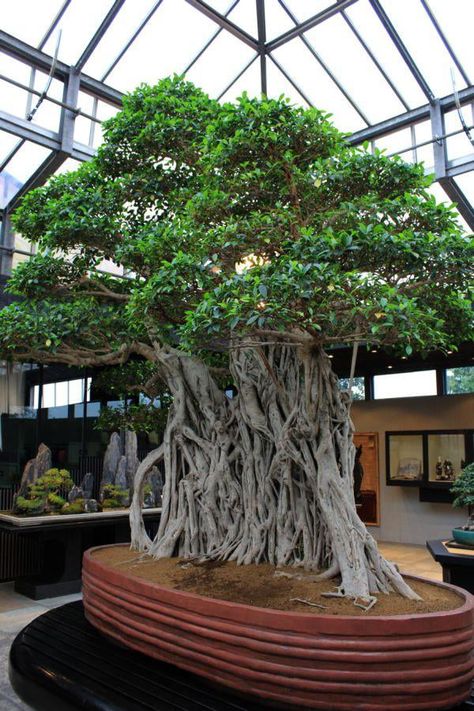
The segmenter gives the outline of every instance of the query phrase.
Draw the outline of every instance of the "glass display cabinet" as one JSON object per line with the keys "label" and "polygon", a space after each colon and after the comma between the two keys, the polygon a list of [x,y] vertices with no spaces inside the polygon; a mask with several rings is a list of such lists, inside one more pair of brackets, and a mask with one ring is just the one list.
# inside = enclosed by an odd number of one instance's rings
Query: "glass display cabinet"
{"label": "glass display cabinet", "polygon": [[427,487],[449,489],[454,481],[466,464],[474,461],[474,430],[425,430],[421,431],[386,432],[386,477],[387,485]]}

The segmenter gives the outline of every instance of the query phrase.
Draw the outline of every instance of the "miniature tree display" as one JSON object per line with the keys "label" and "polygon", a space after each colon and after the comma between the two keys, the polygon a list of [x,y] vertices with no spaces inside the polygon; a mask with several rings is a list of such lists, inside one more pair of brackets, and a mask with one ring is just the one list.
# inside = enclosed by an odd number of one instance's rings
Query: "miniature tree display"
{"label": "miniature tree display", "polygon": [[14,511],[28,515],[37,515],[44,512],[49,513],[60,512],[62,508],[66,505],[66,500],[60,493],[66,493],[74,486],[68,470],[53,468],[46,471],[44,475],[38,478],[35,483],[28,486],[28,490],[25,497],[20,495],[16,497]]}
{"label": "miniature tree display", "polygon": [[474,462],[464,467],[451,488],[451,492],[456,496],[453,502],[453,507],[468,507],[468,520],[463,529],[469,531],[474,531],[474,516],[473,512],[474,504]]}
{"label": "miniature tree display", "polygon": [[[384,559],[356,512],[353,489],[354,449],[349,394],[341,389],[326,352],[332,345],[375,345],[408,355],[436,348],[452,348],[468,337],[471,317],[469,284],[470,240],[459,231],[452,209],[437,203],[427,192],[423,167],[350,146],[322,111],[291,106],[285,99],[252,99],[245,95],[236,104],[220,104],[189,83],[178,78],[162,80],[156,87],[142,86],[124,98],[122,111],[104,124],[104,143],[93,160],[27,194],[16,214],[15,227],[28,239],[39,243],[39,253],[16,268],[9,290],[26,298],[0,311],[0,345],[3,355],[21,360],[89,366],[146,364],[136,376],[135,387],[152,398],[165,391],[172,398],[162,444],[139,466],[131,512],[132,545],[157,557],[175,556],[300,566],[323,578],[341,577],[336,594],[372,602],[375,594],[395,590],[408,597],[417,598],[393,565]],[[160,461],[166,473],[159,533],[152,542],[145,533],[140,506],[147,470]],[[127,279],[96,270],[104,258],[124,267]],[[235,396],[225,395],[230,383]]]}

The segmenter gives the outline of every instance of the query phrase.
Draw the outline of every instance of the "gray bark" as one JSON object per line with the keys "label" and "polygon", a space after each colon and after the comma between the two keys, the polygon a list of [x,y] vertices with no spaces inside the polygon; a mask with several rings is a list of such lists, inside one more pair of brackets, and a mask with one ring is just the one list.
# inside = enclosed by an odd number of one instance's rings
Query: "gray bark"
{"label": "gray bark", "polygon": [[[353,489],[354,448],[348,396],[340,391],[326,354],[312,342],[302,342],[290,345],[280,344],[231,349],[230,369],[239,395],[229,401],[215,384],[206,365],[169,347],[156,347],[157,358],[173,398],[162,445],[145,459],[137,470],[131,515],[132,547],[159,558],[179,555],[188,558],[233,560],[240,564],[267,562],[298,567],[313,571],[315,578],[341,577],[336,594],[371,603],[375,594],[395,590],[408,597],[417,598],[394,567],[380,555],[375,542],[356,513]],[[161,522],[154,542],[145,533],[141,513],[144,484],[148,470],[160,461],[165,471]]]}

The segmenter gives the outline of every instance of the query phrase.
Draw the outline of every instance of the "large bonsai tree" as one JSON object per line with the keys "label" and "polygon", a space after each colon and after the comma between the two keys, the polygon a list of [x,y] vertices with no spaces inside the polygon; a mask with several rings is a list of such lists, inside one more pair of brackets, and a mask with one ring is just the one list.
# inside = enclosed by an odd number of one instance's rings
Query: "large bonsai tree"
{"label": "large bonsai tree", "polygon": [[[0,313],[2,351],[14,358],[79,365],[119,365],[139,356],[145,361],[137,387],[151,394],[161,381],[173,398],[162,445],[145,459],[138,471],[131,519],[133,546],[157,557],[172,555],[301,566],[326,579],[341,574],[337,594],[372,602],[374,593],[394,590],[416,598],[392,564],[384,560],[355,510],[353,488],[354,453],[349,393],[341,391],[325,350],[334,344],[375,344],[405,352],[452,347],[469,335],[469,240],[460,234],[451,210],[438,204],[425,191],[423,168],[350,146],[322,112],[294,107],[285,100],[249,99],[245,94],[237,103],[221,105],[190,84],[176,78],[141,87],[124,99],[123,111],[104,125],[105,141],[94,160],[28,194],[17,213],[16,225],[25,237],[40,244],[40,254],[15,269],[10,289],[27,298]],[[161,459],[166,475],[161,523],[154,542],[147,537],[140,514],[140,498],[147,469]],[[96,269],[104,257],[126,268],[128,279],[107,275]],[[227,371],[237,394],[231,399],[224,392]]]}

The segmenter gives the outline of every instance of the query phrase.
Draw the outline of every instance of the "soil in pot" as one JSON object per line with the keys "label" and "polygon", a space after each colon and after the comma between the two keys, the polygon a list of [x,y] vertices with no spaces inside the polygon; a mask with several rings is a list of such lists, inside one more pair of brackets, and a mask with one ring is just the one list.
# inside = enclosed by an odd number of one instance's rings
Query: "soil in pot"
{"label": "soil in pot", "polygon": [[[410,579],[409,583],[423,599],[419,601],[409,600],[395,593],[389,595],[379,594],[377,604],[367,612],[356,606],[349,600],[338,598],[324,598],[320,593],[333,591],[339,580],[315,582],[307,578],[312,574],[291,567],[278,569],[268,564],[238,566],[233,562],[221,563],[210,562],[200,565],[195,565],[179,558],[168,558],[157,560],[130,551],[126,546],[110,546],[105,549],[98,549],[91,554],[102,563],[129,575],[168,587],[205,596],[263,608],[319,614],[379,616],[437,612],[455,609],[460,606],[460,597],[451,590],[418,580]],[[287,577],[296,575],[303,578]]]}

